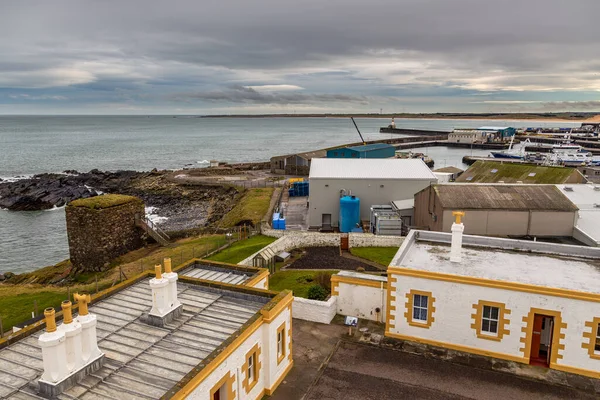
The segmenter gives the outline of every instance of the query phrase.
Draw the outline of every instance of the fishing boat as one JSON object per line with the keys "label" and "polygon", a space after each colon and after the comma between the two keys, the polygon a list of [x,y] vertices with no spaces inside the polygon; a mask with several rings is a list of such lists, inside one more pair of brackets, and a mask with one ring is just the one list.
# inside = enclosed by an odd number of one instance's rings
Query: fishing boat
{"label": "fishing boat", "polygon": [[509,148],[505,151],[491,151],[491,157],[493,158],[502,159],[523,160],[525,156],[525,151],[526,143],[529,143],[529,138],[521,145],[519,149],[513,148],[514,136],[513,134],[510,141]]}

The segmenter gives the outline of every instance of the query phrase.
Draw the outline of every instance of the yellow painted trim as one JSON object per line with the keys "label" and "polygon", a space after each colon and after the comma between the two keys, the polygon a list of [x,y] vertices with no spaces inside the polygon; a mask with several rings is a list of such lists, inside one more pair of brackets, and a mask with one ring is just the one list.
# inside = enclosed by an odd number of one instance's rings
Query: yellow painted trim
{"label": "yellow painted trim", "polygon": [[[262,365],[260,360],[261,350],[259,343],[257,343],[245,354],[245,361],[241,368],[241,373],[243,374],[244,378],[242,382],[242,386],[245,390],[245,393],[248,394],[255,387],[258,382],[260,378],[260,372]],[[248,359],[253,357],[253,368],[254,378],[250,383],[248,369],[249,371]]]}
{"label": "yellow painted trim", "polygon": [[595,343],[596,345],[598,327],[600,323],[600,317],[596,317],[591,321],[585,321],[585,328],[590,328],[590,332],[584,332],[583,337],[588,341],[582,343],[582,347],[588,351],[589,356],[593,359],[600,359],[600,353],[596,353],[595,348]]}
{"label": "yellow painted trim", "polygon": [[266,393],[266,389],[263,389],[258,395],[255,399],[256,400],[260,400],[264,397]]}
{"label": "yellow painted trim", "polygon": [[289,363],[289,364],[272,386],[270,389],[265,389],[265,395],[272,395],[273,393],[278,387],[287,375],[292,368],[293,366],[293,361]]}
{"label": "yellow painted trim", "polygon": [[283,311],[293,302],[293,295],[291,291],[286,294],[284,298],[279,301],[272,309],[261,309],[260,311],[262,315],[265,322],[269,323],[274,319]]}
{"label": "yellow painted trim", "polygon": [[[423,328],[429,328],[435,320],[433,314],[435,311],[435,299],[431,292],[416,290],[411,289],[406,295],[405,309],[405,313],[404,315],[409,325],[411,326]],[[423,322],[420,322],[413,320],[413,301],[415,295],[428,296],[427,321]]]}
{"label": "yellow painted trim", "polygon": [[[494,302],[479,300],[478,304],[473,304],[473,306],[475,313],[471,315],[473,322],[470,327],[475,330],[477,338],[496,341],[501,341],[504,335],[509,335],[511,331],[506,328],[510,322],[506,315],[510,314],[511,310],[507,309],[505,303]],[[483,310],[484,306],[494,307],[499,309],[497,332],[496,334],[483,333],[482,328]]]}
{"label": "yellow painted trim", "polygon": [[524,356],[529,362],[531,349],[531,343],[533,330],[534,318],[535,314],[554,317],[554,329],[552,337],[550,361],[550,365],[556,364],[558,359],[562,359],[564,357],[558,352],[565,349],[565,344],[560,341],[565,338],[565,333],[561,332],[562,330],[567,328],[567,324],[562,322],[561,312],[559,311],[535,308],[531,308],[527,316],[522,319],[526,326],[522,327],[522,331],[525,335],[520,338],[520,342],[525,345],[519,350],[522,351]]}
{"label": "yellow painted trim", "polygon": [[385,282],[376,281],[345,276],[333,275],[331,276],[332,288],[333,291],[333,282],[340,283],[354,284],[355,285],[368,287],[381,288],[381,284],[383,283],[383,288],[386,289],[388,284]]}
{"label": "yellow painted trim", "polygon": [[585,376],[597,379],[600,379],[600,372],[598,371],[584,369],[573,367],[551,363],[550,368],[566,372]]}
{"label": "yellow painted trim", "polygon": [[[266,278],[268,279],[269,273],[268,269],[261,268],[259,273],[251,278],[250,280],[243,284],[246,286],[253,287],[257,284],[263,279]],[[268,282],[267,284],[267,288],[263,288],[268,290]]]}
{"label": "yellow painted trim", "polygon": [[292,307],[291,303],[288,307],[289,315],[289,319],[288,324],[289,322],[289,327],[287,332],[288,336],[288,359],[291,364],[293,362],[292,341],[293,317],[292,319]]}
{"label": "yellow painted trim", "polygon": [[[332,279],[331,280],[331,296],[339,296],[339,282]],[[332,277],[333,279],[333,276]]]}
{"label": "yellow painted trim", "polygon": [[386,336],[398,339],[411,341],[426,344],[458,351],[481,355],[506,360],[528,364],[530,359],[508,354],[489,351],[473,347],[453,344],[449,343],[432,340],[416,337],[394,333],[387,331],[386,330],[385,335]]}
{"label": "yellow painted trim", "polygon": [[[395,325],[395,316],[392,315],[392,311],[396,310],[395,302],[396,300],[395,293],[396,287],[392,288],[393,284],[397,282],[397,278],[388,273],[387,297],[386,312],[386,330],[394,329]],[[394,323],[390,322],[393,317],[394,319]]]}
{"label": "yellow painted trim", "polygon": [[388,273],[420,278],[429,279],[487,287],[499,289],[522,291],[523,292],[539,294],[595,302],[600,302],[600,294],[590,293],[558,288],[550,288],[541,286],[504,281],[450,274],[395,267],[388,267]]}
{"label": "yellow painted trim", "polygon": [[214,399],[214,395],[221,387],[227,383],[227,399],[235,399],[236,393],[234,389],[235,378],[235,374],[230,373],[232,372],[227,372],[220,381],[216,383],[210,391],[210,400]]}
{"label": "yellow painted trim", "polygon": [[263,324],[263,320],[259,318],[245,330],[225,349],[206,366],[172,397],[172,399],[177,400],[184,399],[197,387],[228,357]]}
{"label": "yellow painted trim", "polygon": [[286,347],[287,341],[285,328],[286,326],[286,321],[284,321],[277,330],[276,342],[277,352],[279,352],[279,347],[278,343],[280,333],[281,335],[281,354],[277,354],[277,365],[279,365],[286,355]]}

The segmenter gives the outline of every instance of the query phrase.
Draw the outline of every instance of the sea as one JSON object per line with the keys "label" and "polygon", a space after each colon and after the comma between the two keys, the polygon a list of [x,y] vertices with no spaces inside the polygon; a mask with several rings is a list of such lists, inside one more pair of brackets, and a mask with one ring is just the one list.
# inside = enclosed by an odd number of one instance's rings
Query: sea
{"label": "sea", "polygon": [[[228,162],[268,161],[272,156],[312,150],[361,141],[350,118],[200,118],[193,116],[0,116],[0,179],[21,179],[35,174],[71,170],[86,172],[93,169],[108,170],[130,170],[175,169],[207,166],[210,159]],[[0,210],[0,272],[22,273],[59,262],[69,257],[66,230],[64,207],[45,211],[19,212]],[[538,127],[545,126],[573,127],[581,123],[480,120],[396,119],[396,126],[417,129],[446,130],[484,126]],[[436,168],[447,166],[467,167],[461,164],[463,155],[487,155],[490,151],[437,147],[413,149],[434,158]],[[356,118],[356,122],[365,140],[376,140],[398,136],[379,133],[379,128],[390,123],[390,119]]]}

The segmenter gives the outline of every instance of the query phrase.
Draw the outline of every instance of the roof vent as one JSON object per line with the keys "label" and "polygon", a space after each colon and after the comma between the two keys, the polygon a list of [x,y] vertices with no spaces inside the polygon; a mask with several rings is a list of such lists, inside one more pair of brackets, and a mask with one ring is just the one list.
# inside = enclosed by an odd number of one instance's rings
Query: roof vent
{"label": "roof vent", "polygon": [[592,188],[596,191],[600,191],[600,186],[595,186]]}
{"label": "roof vent", "polygon": [[574,191],[573,188],[574,187],[569,186],[565,186],[563,189],[565,190],[563,191],[572,192]]}
{"label": "roof vent", "polygon": [[595,208],[600,208],[600,204],[594,203],[593,206]]}
{"label": "roof vent", "polygon": [[490,172],[495,174],[496,173],[498,172],[498,169],[492,169]]}
{"label": "roof vent", "polygon": [[523,181],[518,181],[515,183],[519,184],[523,184]]}
{"label": "roof vent", "polygon": [[471,176],[470,176],[466,178],[466,181],[472,181],[473,177]]}
{"label": "roof vent", "polygon": [[529,172],[528,177],[535,177],[536,175],[536,173],[534,172],[530,173]]}

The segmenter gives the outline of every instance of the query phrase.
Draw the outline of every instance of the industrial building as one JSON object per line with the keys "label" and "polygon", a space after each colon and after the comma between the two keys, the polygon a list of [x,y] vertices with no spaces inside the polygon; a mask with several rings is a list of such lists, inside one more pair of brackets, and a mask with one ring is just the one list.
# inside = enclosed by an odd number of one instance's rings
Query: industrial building
{"label": "industrial building", "polygon": [[327,150],[317,150],[306,152],[272,157],[270,160],[270,169],[272,173],[278,174],[301,175],[308,175],[310,170],[311,161],[315,158],[323,158],[327,156]]}
{"label": "industrial building", "polygon": [[454,129],[448,136],[448,142],[461,143],[483,143],[502,142],[507,140],[516,134],[516,128],[506,127],[495,127],[485,126],[474,129]]}
{"label": "industrial building", "polygon": [[[520,370],[519,364],[528,364],[598,379],[600,375],[600,290],[597,283],[600,279],[600,249],[589,247],[464,235],[463,231],[469,228],[460,220],[454,222],[451,233],[412,230],[388,267],[386,319],[386,336],[406,341],[416,342],[450,352],[477,355],[481,365],[503,364],[506,370]],[[578,379],[570,375],[562,379]]]}
{"label": "industrial building", "polygon": [[515,135],[516,133],[516,129],[512,127],[507,127],[487,126],[483,126],[478,128],[477,129],[477,130],[482,131],[489,132],[498,137],[502,139],[510,138],[510,137]]}
{"label": "industrial building", "polygon": [[391,145],[383,143],[375,143],[373,144],[336,148],[327,151],[327,158],[393,158],[395,155],[395,147]]}
{"label": "industrial building", "polygon": [[[346,196],[355,197],[360,221],[369,221],[371,205],[389,205],[391,201],[413,199],[415,193],[436,182],[436,178],[422,160],[416,159],[326,159],[313,159],[310,172],[309,217],[309,227],[315,229],[320,228],[326,230],[340,227],[340,199]],[[348,225],[354,225],[357,221],[351,221]]]}
{"label": "industrial building", "polygon": [[505,163],[498,161],[477,161],[456,179],[456,182],[471,183],[514,183],[537,184],[554,184],[577,183],[586,183],[585,177],[575,168],[544,166],[531,164],[509,163]]}
{"label": "industrial building", "polygon": [[[42,396],[65,399],[155,399],[162,398],[215,400],[256,399],[273,393],[292,367],[292,294],[288,291],[277,293],[265,290],[265,271],[254,268],[211,263],[206,266],[199,259],[181,266],[181,275],[169,270],[165,259],[165,273],[159,265],[155,274],[143,273],[93,297],[78,296],[79,305],[63,305],[63,311],[47,310],[46,320],[32,325],[0,341],[0,399],[38,399]],[[57,319],[64,321],[57,328]]]}
{"label": "industrial building", "polygon": [[437,184],[428,187],[415,194],[414,207],[414,225],[420,229],[443,232],[450,232],[453,221],[452,212],[457,209],[467,212],[464,218],[467,234],[491,236],[534,237],[572,237],[578,209],[555,185],[485,184]]}
{"label": "industrial building", "polygon": [[577,185],[557,185],[557,188],[579,208],[573,234],[573,237],[580,242],[589,246],[600,247],[600,186],[593,184],[579,184]]}

